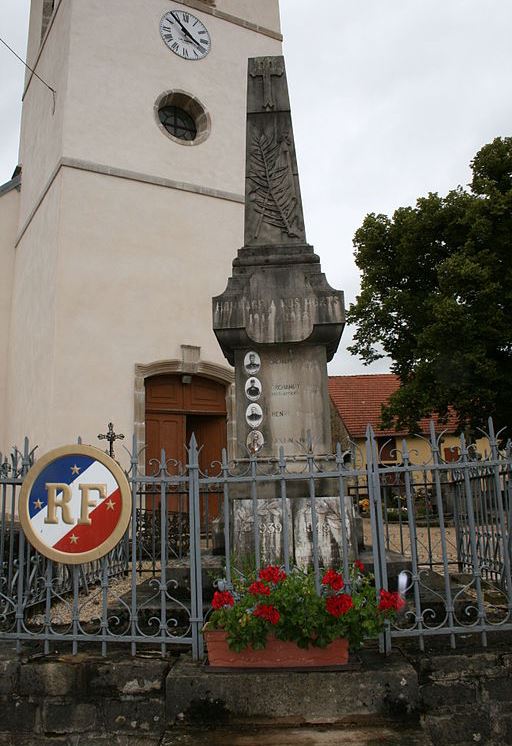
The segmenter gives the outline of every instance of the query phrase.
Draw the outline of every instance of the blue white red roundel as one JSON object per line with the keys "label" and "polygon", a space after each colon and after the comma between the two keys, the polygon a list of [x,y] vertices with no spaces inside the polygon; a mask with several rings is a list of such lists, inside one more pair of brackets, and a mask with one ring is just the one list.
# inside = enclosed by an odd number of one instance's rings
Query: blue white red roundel
{"label": "blue white red roundel", "polygon": [[131,493],[125,474],[114,460],[94,447],[74,445],[55,449],[36,462],[25,478],[20,495],[19,510],[20,522],[28,540],[41,554],[55,561],[72,564],[92,561],[103,556],[116,546],[128,528],[131,512]]}

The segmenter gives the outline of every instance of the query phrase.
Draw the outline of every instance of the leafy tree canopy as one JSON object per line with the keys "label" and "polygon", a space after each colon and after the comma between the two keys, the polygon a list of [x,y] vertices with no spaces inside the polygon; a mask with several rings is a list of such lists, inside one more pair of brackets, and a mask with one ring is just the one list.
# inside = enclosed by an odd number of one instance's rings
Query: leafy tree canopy
{"label": "leafy tree canopy", "polygon": [[354,344],[348,349],[368,364],[387,355],[392,359],[392,370],[400,377],[401,385],[383,412],[383,423],[414,429],[419,418],[436,411],[442,416],[452,407],[457,411],[460,423],[475,427],[484,426],[491,415],[497,426],[512,425],[512,138],[497,138],[477,153],[471,164],[473,177],[468,190],[458,187],[443,198],[434,192],[417,200],[416,206],[399,208],[391,218],[384,215],[368,214],[354,238],[356,262],[362,273],[361,293],[349,310],[349,322],[356,325]]}

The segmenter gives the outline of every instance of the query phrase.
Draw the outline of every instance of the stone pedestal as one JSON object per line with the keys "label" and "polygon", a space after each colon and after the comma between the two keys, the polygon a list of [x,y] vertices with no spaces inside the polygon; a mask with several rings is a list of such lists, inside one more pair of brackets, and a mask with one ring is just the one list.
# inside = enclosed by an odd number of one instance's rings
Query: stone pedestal
{"label": "stone pedestal", "polygon": [[[319,258],[306,242],[287,86],[282,57],[249,59],[246,178],[245,243],[233,262],[233,273],[223,294],[213,299],[213,328],[227,360],[235,366],[237,459],[247,459],[251,454],[266,460],[285,456],[287,472],[304,472],[308,452],[320,458],[332,450],[326,364],[337,349],[345,321],[343,292],[332,289],[321,270]],[[289,538],[290,556],[301,565],[310,564],[314,525],[322,562],[333,565],[340,556],[342,509],[336,494],[337,480],[326,479],[320,490],[316,485],[315,515],[312,511],[307,479],[287,484],[286,518],[284,522],[280,485],[252,485],[235,505],[233,518],[235,551],[258,550],[262,561],[282,561],[286,534]]]}
{"label": "stone pedestal", "polygon": [[[278,457],[281,445],[287,458],[306,453],[310,436],[313,440],[314,453],[325,454],[331,451],[329,405],[327,387],[326,348],[320,345],[302,346],[287,344],[276,344],[257,348],[260,365],[258,374],[254,376],[247,372],[243,362],[248,350],[235,350],[235,361],[237,402],[242,400],[237,408],[237,432],[241,456],[244,449],[244,442],[249,452],[256,450],[258,457]],[[246,395],[246,390],[250,391],[253,380],[260,391],[258,398]],[[257,404],[261,410],[261,419],[253,420],[255,408]],[[261,433],[262,437],[254,442],[254,430]]]}

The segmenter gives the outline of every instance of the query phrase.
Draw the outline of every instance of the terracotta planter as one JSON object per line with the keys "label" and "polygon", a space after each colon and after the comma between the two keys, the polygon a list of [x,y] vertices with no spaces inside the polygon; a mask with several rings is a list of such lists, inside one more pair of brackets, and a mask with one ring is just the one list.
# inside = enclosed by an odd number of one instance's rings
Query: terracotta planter
{"label": "terracotta planter", "polygon": [[294,642],[279,640],[272,636],[268,637],[266,647],[262,650],[254,650],[250,647],[238,652],[231,650],[228,646],[224,630],[205,630],[203,634],[207,646],[208,656],[210,666],[228,668],[276,668],[323,667],[345,665],[348,661],[348,640],[343,638],[334,641],[325,648],[320,648],[312,646],[306,649],[299,648]]}

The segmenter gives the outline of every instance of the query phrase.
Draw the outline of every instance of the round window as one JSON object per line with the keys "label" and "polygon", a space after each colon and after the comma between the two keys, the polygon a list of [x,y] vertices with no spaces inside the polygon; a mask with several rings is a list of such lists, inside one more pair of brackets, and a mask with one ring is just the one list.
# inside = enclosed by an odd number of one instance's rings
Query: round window
{"label": "round window", "polygon": [[182,91],[171,91],[160,95],[155,104],[155,113],[158,124],[162,132],[176,142],[185,145],[196,145],[202,142],[208,137],[210,130],[210,118],[204,107],[197,99]]}
{"label": "round window", "polygon": [[191,141],[195,139],[197,135],[197,129],[194,120],[186,111],[175,106],[164,106],[158,110],[160,121],[167,131],[173,136],[184,140]]}

